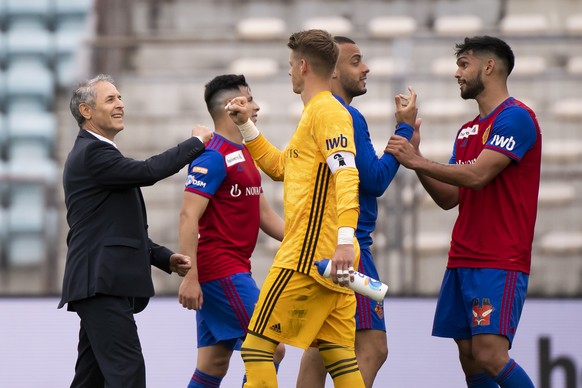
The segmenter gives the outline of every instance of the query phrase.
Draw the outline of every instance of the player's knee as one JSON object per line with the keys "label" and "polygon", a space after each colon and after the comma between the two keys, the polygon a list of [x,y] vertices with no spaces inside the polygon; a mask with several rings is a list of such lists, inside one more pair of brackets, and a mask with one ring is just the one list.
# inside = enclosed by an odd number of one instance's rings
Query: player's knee
{"label": "player's knee", "polygon": [[336,376],[354,371],[359,369],[356,359],[354,348],[330,343],[320,343],[320,352],[326,369],[332,378]]}
{"label": "player's knee", "polygon": [[506,357],[502,354],[500,354],[493,349],[478,349],[473,349],[472,357],[476,365],[483,370],[488,372],[489,374],[494,375],[498,373],[508,361],[510,357]]}
{"label": "player's knee", "polygon": [[248,334],[241,347],[241,356],[244,362],[264,362],[268,361],[272,363],[274,360],[274,353],[278,344],[260,337],[250,334]]}
{"label": "player's knee", "polygon": [[286,352],[286,349],[284,345],[285,344],[279,343],[275,349],[273,359],[276,364],[280,364],[284,357]]}

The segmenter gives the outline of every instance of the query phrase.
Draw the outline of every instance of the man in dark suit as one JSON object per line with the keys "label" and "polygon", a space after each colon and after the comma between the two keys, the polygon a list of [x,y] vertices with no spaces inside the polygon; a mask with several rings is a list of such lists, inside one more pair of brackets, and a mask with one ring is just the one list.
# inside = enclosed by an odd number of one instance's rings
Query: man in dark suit
{"label": "man in dark suit", "polygon": [[154,291],[151,275],[151,264],[169,273],[176,272],[183,277],[190,269],[190,258],[156,244],[148,238],[146,211],[140,187],[151,185],[177,172],[203,152],[213,133],[208,128],[198,127],[193,129],[191,138],[164,152],[142,162],[124,157],[113,142],[115,135],[124,129],[124,104],[112,78],[106,75],[100,75],[80,85],[73,93],[69,107],[80,128],[77,138],[64,166],[63,179],[68,224],[70,228],[67,238],[68,248],[60,309],[65,304],[80,317],[78,355],[72,387],[145,388],[145,364],[133,314],[143,310]]}

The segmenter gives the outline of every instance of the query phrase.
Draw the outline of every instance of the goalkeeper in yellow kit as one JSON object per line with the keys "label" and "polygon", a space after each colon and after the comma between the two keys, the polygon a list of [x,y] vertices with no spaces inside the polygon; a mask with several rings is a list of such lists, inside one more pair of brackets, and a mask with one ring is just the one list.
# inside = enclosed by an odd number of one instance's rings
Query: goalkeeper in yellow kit
{"label": "goalkeeper in yellow kit", "polygon": [[[246,388],[260,387],[277,388],[277,379],[273,361],[273,352],[279,342],[306,349],[313,343],[317,344],[327,369],[337,387],[365,387],[354,354],[356,301],[352,290],[346,287],[353,278],[353,269],[359,256],[357,241],[354,236],[359,211],[358,198],[358,174],[355,164],[355,150],[351,115],[331,94],[330,82],[339,51],[331,35],[323,30],[308,30],[292,34],[287,45],[291,50],[289,62],[293,91],[301,96],[304,106],[302,117],[286,149],[281,151],[268,142],[249,119],[251,112],[244,97],[236,97],[226,107],[234,121],[238,126],[254,159],[263,171],[273,179],[284,181],[284,210],[285,230],[284,237],[262,289],[250,323],[248,333],[241,350],[247,376]],[[323,258],[333,258],[331,279],[320,276],[312,263]]]}

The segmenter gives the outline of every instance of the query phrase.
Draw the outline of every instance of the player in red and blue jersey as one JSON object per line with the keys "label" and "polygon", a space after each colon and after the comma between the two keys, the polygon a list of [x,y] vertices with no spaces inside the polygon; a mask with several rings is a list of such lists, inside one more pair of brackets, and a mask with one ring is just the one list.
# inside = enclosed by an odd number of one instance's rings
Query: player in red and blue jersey
{"label": "player in red and blue jersey", "polygon": [[[437,304],[433,327],[433,336],[453,338],[458,346],[461,364],[469,387],[517,387],[526,388],[534,386],[526,372],[510,357],[509,353],[525,300],[529,275],[540,179],[541,153],[541,132],[535,115],[531,109],[508,94],[507,79],[513,68],[514,56],[510,47],[498,38],[484,36],[465,39],[456,49],[458,71],[454,74],[460,84],[461,98],[477,100],[480,114],[473,120],[463,125],[457,133],[453,154],[448,165],[427,161],[403,139],[394,136],[385,150],[396,156],[403,165],[416,171],[423,186],[440,207],[448,209],[458,206],[459,213],[453,230],[448,262]],[[419,138],[416,132],[411,143],[418,145]],[[408,103],[415,103],[416,96],[413,91]]]}
{"label": "player in red and blue jersey", "polygon": [[[215,135],[203,154],[189,166],[180,218],[180,246],[192,258],[192,267],[184,279],[179,289],[179,302],[187,309],[196,309],[198,350],[196,370],[192,377],[188,387],[218,387],[227,370],[233,350],[239,350],[247,332],[249,321],[260,291],[251,275],[250,258],[256,244],[259,228],[272,237],[280,241],[283,237],[283,220],[270,208],[263,195],[261,177],[236,125],[232,122],[224,108],[231,99],[244,95],[253,108],[252,120],[256,121],[259,107],[253,99],[243,75],[222,75],[215,78],[205,86],[205,100],[215,126]],[[282,360],[284,349],[282,344],[275,355],[276,366]]]}
{"label": "player in red and blue jersey", "polygon": [[[336,97],[348,111],[352,117],[356,150],[355,162],[360,176],[359,193],[360,212],[355,234],[360,246],[360,260],[357,270],[375,279],[379,277],[371,252],[372,239],[371,235],[375,228],[378,214],[377,200],[385,191],[397,172],[399,164],[393,155],[383,154],[379,159],[371,141],[367,123],[363,115],[354,107],[350,105],[353,98],[367,93],[366,82],[369,69],[363,60],[363,56],[357,44],[347,37],[337,36],[334,39],[339,46],[340,52],[332,80],[332,91]],[[356,315],[356,336],[355,349],[359,367],[366,386],[371,387],[379,370],[386,360],[388,353],[386,326],[384,318],[384,303],[356,293],[357,304]],[[297,388],[323,388],[325,384],[326,371],[317,348],[311,347],[304,353],[297,382]],[[394,132],[410,140],[414,127],[402,122]]]}

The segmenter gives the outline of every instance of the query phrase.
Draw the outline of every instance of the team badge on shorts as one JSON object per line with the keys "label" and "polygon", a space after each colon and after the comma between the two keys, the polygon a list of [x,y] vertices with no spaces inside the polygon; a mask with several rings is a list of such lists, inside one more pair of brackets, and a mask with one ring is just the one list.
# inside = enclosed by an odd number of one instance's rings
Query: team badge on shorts
{"label": "team badge on shorts", "polygon": [[490,316],[494,309],[490,302],[490,298],[483,298],[481,305],[478,300],[480,299],[476,298],[473,301],[472,312],[473,316],[472,321],[472,326],[483,326],[490,325]]}
{"label": "team badge on shorts", "polygon": [[374,309],[374,310],[380,319],[383,319],[384,315],[384,311],[383,306],[381,303],[377,303]]}

